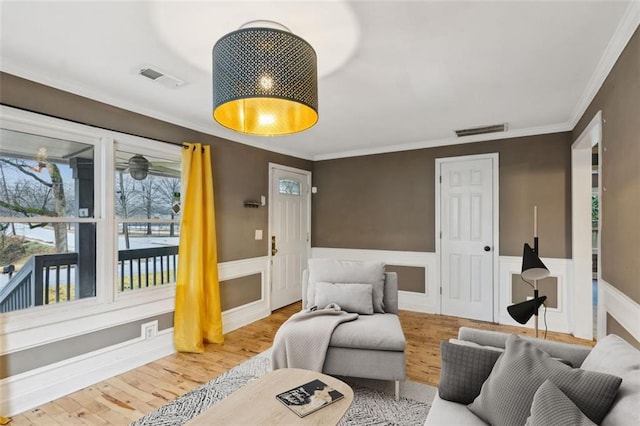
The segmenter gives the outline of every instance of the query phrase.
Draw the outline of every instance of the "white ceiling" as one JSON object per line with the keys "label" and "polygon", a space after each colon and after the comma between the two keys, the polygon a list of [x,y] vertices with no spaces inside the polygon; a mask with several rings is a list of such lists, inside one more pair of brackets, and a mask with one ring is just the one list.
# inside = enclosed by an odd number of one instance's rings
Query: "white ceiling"
{"label": "white ceiling", "polygon": [[[309,159],[323,159],[549,132],[571,130],[588,105],[640,21],[640,7],[637,1],[351,1],[221,1],[179,2],[124,1],[46,2],[1,0],[0,69],[51,86],[231,140]],[[253,19],[275,19],[311,43],[318,53],[320,118],[318,124],[306,132],[288,136],[263,138],[235,133],[221,127],[211,118],[211,48],[219,37]],[[185,81],[182,87],[168,88],[138,75],[138,70],[147,64]],[[508,133],[456,139],[453,130],[508,122]]]}

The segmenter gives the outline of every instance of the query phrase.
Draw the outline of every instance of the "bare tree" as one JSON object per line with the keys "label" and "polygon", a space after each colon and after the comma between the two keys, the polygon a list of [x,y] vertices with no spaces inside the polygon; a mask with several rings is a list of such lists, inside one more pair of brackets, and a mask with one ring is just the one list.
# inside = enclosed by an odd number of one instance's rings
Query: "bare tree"
{"label": "bare tree", "polygon": [[[9,200],[10,199],[10,195],[8,190],[4,169],[4,164],[0,163],[0,172],[2,179],[2,186],[5,199],[5,200]],[[12,235],[16,235],[15,225],[16,224],[12,223],[10,224],[11,228]],[[2,231],[2,235],[4,238],[4,232],[8,228],[9,224],[6,224],[6,227],[3,223],[3,227],[4,228],[0,229]]]}
{"label": "bare tree", "polygon": [[[151,219],[154,214],[158,212],[158,207],[156,190],[158,186],[156,181],[156,177],[152,175],[148,175],[146,179],[140,182],[140,186],[141,188],[139,192],[142,202],[141,207],[147,219]],[[147,227],[146,235],[152,235],[152,230],[151,223],[147,222],[146,229]]]}
{"label": "bare tree", "polygon": [[[31,178],[31,181],[22,181],[17,183],[12,197],[7,197],[7,200],[0,200],[0,207],[22,214],[27,217],[34,216],[61,217],[66,215],[67,205],[65,195],[64,184],[60,170],[55,163],[40,158],[37,167],[29,165],[26,161],[17,159],[0,158],[0,162],[8,165],[16,169],[26,176]],[[55,247],[57,252],[63,253],[68,251],[66,223],[52,223],[55,237]],[[49,176],[49,181],[39,175],[45,168]],[[38,226],[48,225],[45,223]]]}
{"label": "bare tree", "polygon": [[[180,192],[180,178],[172,178],[164,177],[159,179],[158,180],[157,189],[162,201],[160,204],[162,214],[168,214],[172,220],[175,218],[175,213],[172,208],[175,194]],[[172,221],[170,225],[170,237],[175,237],[175,225]]]}
{"label": "bare tree", "polygon": [[[117,192],[116,201],[116,210],[124,220],[128,218],[128,205],[131,198],[132,190],[125,190],[124,178],[123,176],[124,174],[122,169],[118,171],[119,188]],[[123,232],[125,240],[125,248],[130,250],[129,228],[128,223],[123,223]]]}

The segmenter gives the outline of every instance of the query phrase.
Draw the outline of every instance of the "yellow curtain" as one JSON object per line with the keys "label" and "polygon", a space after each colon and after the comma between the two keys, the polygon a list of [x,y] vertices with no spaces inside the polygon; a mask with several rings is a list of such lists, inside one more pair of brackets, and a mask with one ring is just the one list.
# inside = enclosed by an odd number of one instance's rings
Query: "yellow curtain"
{"label": "yellow curtain", "polygon": [[210,153],[210,147],[195,143],[185,143],[182,158],[182,211],[179,250],[178,272],[176,288],[176,301],[174,317],[174,343],[177,351],[200,353],[204,352],[204,342],[223,343],[222,323],[217,262],[213,182]]}

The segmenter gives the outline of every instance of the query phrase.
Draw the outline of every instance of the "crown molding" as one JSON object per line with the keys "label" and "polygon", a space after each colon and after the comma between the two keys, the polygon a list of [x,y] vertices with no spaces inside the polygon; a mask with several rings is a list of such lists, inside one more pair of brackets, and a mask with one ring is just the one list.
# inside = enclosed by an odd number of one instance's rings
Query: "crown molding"
{"label": "crown molding", "polygon": [[266,150],[272,152],[312,161],[312,156],[306,153],[284,149],[271,144],[254,141],[238,140],[233,138],[233,132],[223,129],[217,129],[206,126],[194,121],[178,119],[154,109],[141,106],[135,103],[124,101],[118,98],[109,96],[95,90],[64,80],[55,79],[10,60],[3,60],[0,66],[0,71],[63,91],[86,98],[149,117],[216,137]]}
{"label": "crown molding", "polygon": [[638,26],[640,25],[640,0],[632,0],[612,37],[586,87],[579,99],[567,122],[558,124],[507,131],[507,132],[459,138],[448,138],[369,148],[336,152],[314,155],[308,152],[283,148],[274,144],[235,134],[227,130],[203,125],[195,121],[178,119],[152,108],[145,107],[106,95],[95,90],[67,81],[56,80],[44,74],[4,59],[0,67],[1,71],[58,89],[176,125],[234,142],[277,153],[307,160],[316,161],[420,149],[441,146],[461,144],[568,131],[572,131],[593,100]]}
{"label": "crown molding", "polygon": [[506,139],[563,132],[571,131],[572,127],[566,123],[561,123],[552,125],[513,130],[505,132],[455,138],[450,138],[424,141],[412,143],[393,145],[330,153],[317,155],[313,157],[313,161],[318,161],[342,158],[380,154],[429,148],[470,143],[482,142]]}

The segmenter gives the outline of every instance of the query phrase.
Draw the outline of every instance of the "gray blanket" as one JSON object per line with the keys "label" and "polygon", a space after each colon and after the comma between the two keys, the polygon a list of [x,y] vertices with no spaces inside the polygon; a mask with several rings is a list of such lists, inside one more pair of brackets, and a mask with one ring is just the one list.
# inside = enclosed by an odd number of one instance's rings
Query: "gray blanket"
{"label": "gray blanket", "polygon": [[314,371],[321,372],[323,367],[327,349],[334,329],[341,323],[357,319],[358,314],[342,311],[338,305],[332,304],[321,310],[304,310],[290,317],[275,334],[271,357],[272,370],[283,368],[299,368]]}

